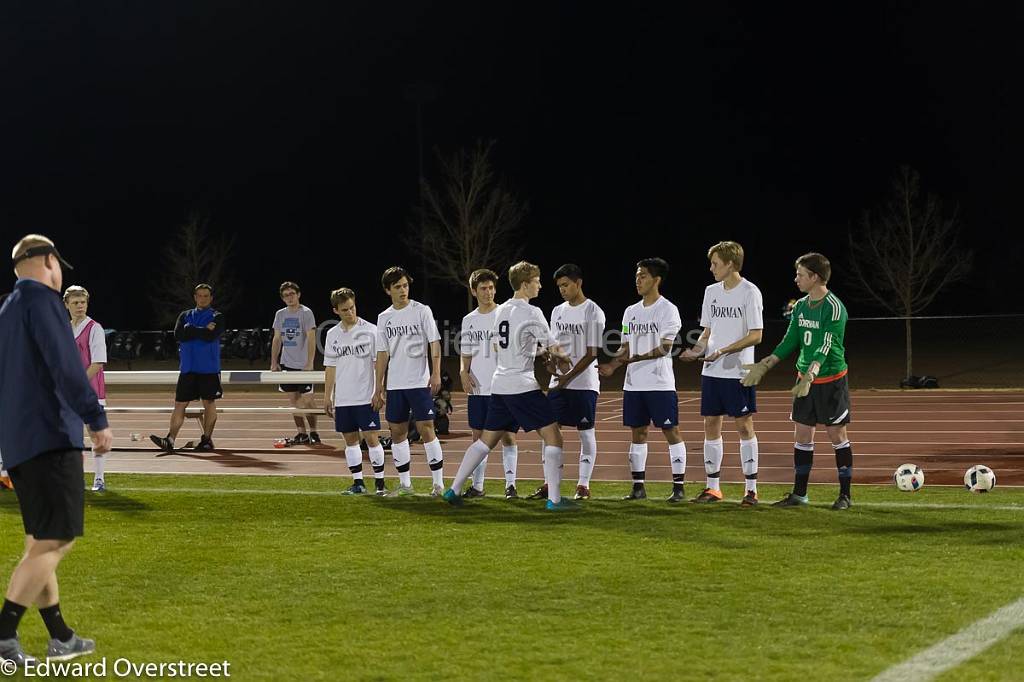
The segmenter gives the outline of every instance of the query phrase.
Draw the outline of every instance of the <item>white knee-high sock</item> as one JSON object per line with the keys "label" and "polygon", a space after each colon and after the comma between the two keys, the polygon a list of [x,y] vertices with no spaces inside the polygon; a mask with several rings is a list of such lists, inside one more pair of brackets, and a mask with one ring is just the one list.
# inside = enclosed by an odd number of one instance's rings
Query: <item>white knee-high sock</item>
{"label": "white knee-high sock", "polygon": [[394,464],[398,472],[400,485],[406,487],[411,486],[411,482],[410,463],[411,459],[410,446],[408,440],[404,440],[400,442],[392,444],[392,453]]}
{"label": "white knee-high sock", "polygon": [[740,440],[740,456],[742,469],[745,477],[745,490],[748,492],[756,492],[757,488],[757,479],[759,454],[757,437],[747,440]]}
{"label": "white knee-high sock", "polygon": [[518,449],[517,445],[503,446],[502,451],[502,459],[505,476],[505,480],[506,486],[515,485],[517,473]]}
{"label": "white knee-high sock", "polygon": [[104,480],[104,474],[105,456],[97,454],[98,455],[94,455],[94,463],[95,473],[94,478],[100,480]]}
{"label": "white knee-high sock", "polygon": [[473,470],[471,478],[473,487],[478,490],[483,491],[484,487],[486,468],[488,459],[486,456],[474,470]]}
{"label": "white knee-high sock", "polygon": [[374,473],[375,479],[384,479],[384,470],[385,454],[383,446],[379,445],[368,448],[368,454]]}
{"label": "white knee-high sock", "polygon": [[578,485],[589,487],[593,471],[596,464],[597,445],[595,429],[586,429],[578,432],[580,438],[581,446],[579,464],[579,474]]}
{"label": "white knee-high sock", "polygon": [[469,446],[460,464],[450,489],[456,492],[460,491],[469,477],[483,459],[487,457],[491,449],[479,439]]}
{"label": "white knee-high sock", "polygon": [[428,465],[431,471],[432,483],[443,487],[443,453],[439,439],[435,438],[434,440],[424,444]]}
{"label": "white knee-high sock", "polygon": [[645,474],[648,451],[648,447],[646,443],[641,444],[631,443],[628,457],[634,485],[635,484],[643,484],[645,481]]}
{"label": "white knee-high sock", "polygon": [[669,445],[669,455],[674,484],[682,484],[685,480],[685,472],[687,460],[687,453],[685,443],[682,440],[678,443]]}
{"label": "white knee-high sock", "polygon": [[345,447],[345,454],[346,462],[350,471],[354,481],[363,481],[362,460],[362,454],[359,445],[353,445]]}
{"label": "white knee-high sock", "polygon": [[720,474],[724,453],[724,440],[720,437],[715,440],[709,440],[705,439],[703,448],[704,454],[704,464],[707,482],[706,486],[713,490],[720,490]]}
{"label": "white knee-high sock", "polygon": [[563,449],[559,447],[547,445],[544,448],[544,466],[545,480],[548,485],[548,499],[552,502],[557,504],[560,500],[560,487],[562,468]]}

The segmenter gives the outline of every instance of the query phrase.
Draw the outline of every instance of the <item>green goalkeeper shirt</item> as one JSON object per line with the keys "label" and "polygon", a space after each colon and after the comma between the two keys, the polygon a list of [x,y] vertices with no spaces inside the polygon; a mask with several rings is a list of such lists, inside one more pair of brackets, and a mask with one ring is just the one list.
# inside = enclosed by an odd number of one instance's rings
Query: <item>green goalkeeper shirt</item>
{"label": "green goalkeeper shirt", "polygon": [[826,378],[842,374],[847,368],[844,347],[845,328],[848,316],[845,306],[831,291],[820,301],[812,302],[808,296],[803,297],[794,306],[789,326],[784,337],[772,353],[783,360],[799,347],[799,355],[796,362],[797,370],[803,374],[815,360],[821,365],[817,377]]}

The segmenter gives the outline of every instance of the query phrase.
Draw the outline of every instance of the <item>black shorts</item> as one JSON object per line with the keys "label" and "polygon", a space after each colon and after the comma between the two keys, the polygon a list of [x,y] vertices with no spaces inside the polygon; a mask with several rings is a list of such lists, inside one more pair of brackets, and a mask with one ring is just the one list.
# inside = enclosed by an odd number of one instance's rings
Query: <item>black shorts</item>
{"label": "black shorts", "polygon": [[803,398],[794,399],[791,416],[792,421],[808,426],[814,426],[821,424],[827,426],[844,425],[850,422],[850,401],[847,375],[828,383],[812,384],[808,395]]}
{"label": "black shorts", "polygon": [[84,535],[84,503],[83,454],[81,450],[58,450],[41,454],[8,470],[19,502],[25,533],[39,540],[69,540]]}
{"label": "black shorts", "polygon": [[209,374],[189,373],[180,373],[177,384],[175,398],[176,402],[189,402],[200,399],[210,401],[220,399],[223,394],[219,373]]}
{"label": "black shorts", "polygon": [[[302,385],[298,384],[279,384],[279,392],[307,394],[312,392],[313,388],[312,384],[306,384]],[[281,364],[281,370],[287,372],[305,371],[304,370],[288,367]]]}

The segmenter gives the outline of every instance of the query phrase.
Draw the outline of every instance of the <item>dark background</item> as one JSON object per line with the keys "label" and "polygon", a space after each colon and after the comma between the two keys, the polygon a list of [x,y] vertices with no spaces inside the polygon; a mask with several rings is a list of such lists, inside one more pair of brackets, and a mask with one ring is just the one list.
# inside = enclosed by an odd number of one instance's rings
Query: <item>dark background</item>
{"label": "dark background", "polygon": [[[814,249],[834,258],[833,288],[857,317],[881,312],[846,294],[843,247],[862,210],[886,200],[891,177],[902,163],[920,170],[925,188],[960,208],[964,246],[978,252],[972,277],[939,298],[928,313],[1024,312],[1015,288],[1022,250],[1020,187],[1020,9],[985,4],[958,7],[916,2],[780,8],[722,2],[684,8],[558,3],[233,3],[181,0],[175,2],[5,3],[0,11],[0,130],[3,158],[0,194],[0,222],[7,245],[31,230],[50,235],[77,269],[67,280],[92,290],[92,315],[109,328],[150,327],[153,319],[146,296],[162,243],[191,210],[206,211],[215,230],[239,235],[236,269],[245,285],[244,302],[228,315],[231,326],[270,325],[281,280],[298,280],[318,319],[328,316],[328,290],[345,284],[360,292],[360,313],[371,320],[389,303],[377,284],[385,266],[401,261],[417,273],[418,261],[395,245],[413,217],[418,173],[415,105],[405,96],[408,84],[428,82],[438,94],[423,110],[426,175],[437,177],[430,149],[449,150],[496,138],[495,165],[532,207],[523,231],[527,258],[543,266],[546,287],[538,303],[546,309],[560,300],[548,277],[558,264],[574,260],[587,272],[586,289],[614,322],[635,296],[632,280],[636,259],[661,254],[674,267],[664,292],[691,321],[697,315],[707,274],[706,247],[721,239],[736,239],[748,248],[747,276],[762,288],[768,317],[793,295],[792,259]],[[419,276],[412,295],[432,305],[438,318],[464,315],[463,295],[434,283],[425,294]]]}

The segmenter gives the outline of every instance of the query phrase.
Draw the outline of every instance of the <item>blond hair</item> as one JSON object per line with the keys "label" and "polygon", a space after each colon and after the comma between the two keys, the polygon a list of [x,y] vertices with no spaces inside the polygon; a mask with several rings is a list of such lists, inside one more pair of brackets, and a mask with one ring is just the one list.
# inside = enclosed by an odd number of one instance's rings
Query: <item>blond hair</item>
{"label": "blond hair", "polygon": [[737,272],[742,270],[744,259],[744,252],[743,248],[739,243],[732,241],[722,241],[712,246],[708,251],[707,256],[710,259],[713,255],[717,254],[723,263],[732,263]]}
{"label": "blond hair", "polygon": [[89,292],[84,287],[77,285],[72,285],[67,288],[63,296],[63,299],[65,303],[71,298],[80,296],[84,296],[88,302],[90,296]]}
{"label": "blond hair", "polygon": [[509,280],[513,291],[518,291],[522,285],[535,277],[539,277],[541,272],[538,266],[523,260],[510,267],[509,272]]}

